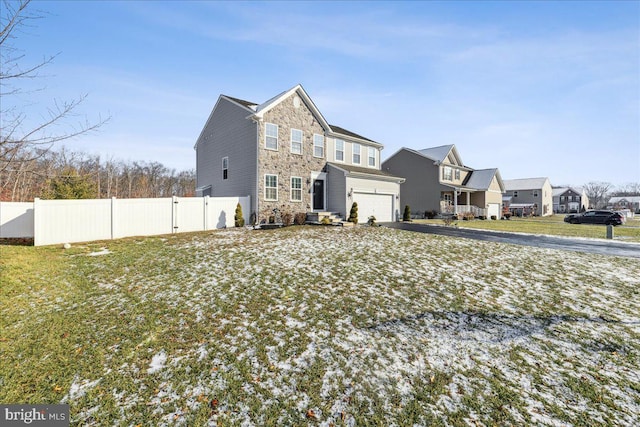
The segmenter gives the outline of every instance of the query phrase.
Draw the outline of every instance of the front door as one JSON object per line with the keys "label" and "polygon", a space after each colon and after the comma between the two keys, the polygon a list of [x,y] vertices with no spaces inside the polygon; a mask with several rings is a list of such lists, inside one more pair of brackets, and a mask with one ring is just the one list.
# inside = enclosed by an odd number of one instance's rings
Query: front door
{"label": "front door", "polygon": [[325,181],[320,179],[315,179],[313,182],[313,211],[322,211],[325,209],[324,202],[325,198],[325,194],[324,185]]}

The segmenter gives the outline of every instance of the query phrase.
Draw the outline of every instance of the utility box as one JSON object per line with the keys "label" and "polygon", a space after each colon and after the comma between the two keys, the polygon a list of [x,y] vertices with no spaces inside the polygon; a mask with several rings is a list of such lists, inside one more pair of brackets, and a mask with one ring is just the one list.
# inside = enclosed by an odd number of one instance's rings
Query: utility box
{"label": "utility box", "polygon": [[607,227],[606,232],[606,238],[609,239],[613,239],[614,233],[614,229],[613,225],[610,224],[605,227]]}

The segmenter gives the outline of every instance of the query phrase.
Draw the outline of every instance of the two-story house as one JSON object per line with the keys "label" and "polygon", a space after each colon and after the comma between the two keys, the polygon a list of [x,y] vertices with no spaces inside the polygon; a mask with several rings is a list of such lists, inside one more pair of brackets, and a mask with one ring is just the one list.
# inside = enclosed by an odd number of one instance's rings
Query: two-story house
{"label": "two-story house", "polygon": [[632,212],[636,213],[640,213],[640,194],[635,196],[623,196],[611,197],[608,202],[607,206],[617,210],[624,209],[628,209]]}
{"label": "two-story house", "polygon": [[503,187],[502,179],[497,168],[477,170],[464,165],[455,145],[444,145],[420,150],[402,148],[383,162],[382,169],[392,174],[401,174],[406,180],[401,185],[403,203],[411,207],[412,212],[434,211],[438,213],[458,213],[471,212],[476,216],[500,218]]}
{"label": "two-story house", "polygon": [[334,212],[343,217],[348,216],[352,203],[358,202],[360,222],[365,222],[371,214],[379,221],[394,221],[399,212],[401,178],[380,170],[380,153],[384,145],[340,127],[329,124],[300,84],[260,104],[224,95],[220,95],[195,145],[197,160],[196,176],[198,196],[250,196],[252,216],[256,222],[267,221],[275,209],[293,214],[304,212]]}
{"label": "two-story house", "polygon": [[532,214],[538,216],[547,216],[553,214],[553,190],[548,178],[543,177],[539,178],[530,178],[506,180],[504,182],[505,190],[503,200],[505,204],[512,213],[518,215],[527,215]]}
{"label": "two-story house", "polygon": [[589,208],[589,202],[588,198],[583,190],[579,190],[571,187],[560,187],[556,188],[553,188],[552,192],[553,196],[553,209],[554,213],[573,213],[582,212]]}

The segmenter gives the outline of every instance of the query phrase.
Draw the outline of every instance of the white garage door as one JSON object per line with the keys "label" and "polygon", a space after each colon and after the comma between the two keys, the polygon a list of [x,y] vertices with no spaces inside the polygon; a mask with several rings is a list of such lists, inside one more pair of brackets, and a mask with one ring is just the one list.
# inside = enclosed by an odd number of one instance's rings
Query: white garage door
{"label": "white garage door", "polygon": [[354,200],[358,205],[358,218],[359,222],[367,222],[369,216],[374,216],[377,222],[389,222],[393,221],[393,195],[360,193],[354,193]]}
{"label": "white garage door", "polygon": [[496,216],[497,219],[500,219],[501,215],[500,214],[500,204],[489,204],[488,212],[487,215],[489,220],[492,216]]}

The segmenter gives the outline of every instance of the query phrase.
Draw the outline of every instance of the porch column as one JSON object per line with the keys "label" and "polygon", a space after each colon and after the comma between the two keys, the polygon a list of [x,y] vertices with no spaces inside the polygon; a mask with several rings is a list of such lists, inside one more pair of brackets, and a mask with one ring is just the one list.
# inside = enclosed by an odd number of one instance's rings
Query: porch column
{"label": "porch column", "polygon": [[470,206],[470,192],[467,192],[466,195],[467,201],[466,205],[467,203],[467,208],[471,207]]}
{"label": "porch column", "polygon": [[454,213],[456,214],[458,213],[457,206],[458,192],[457,188],[454,188],[453,192],[454,208]]}

